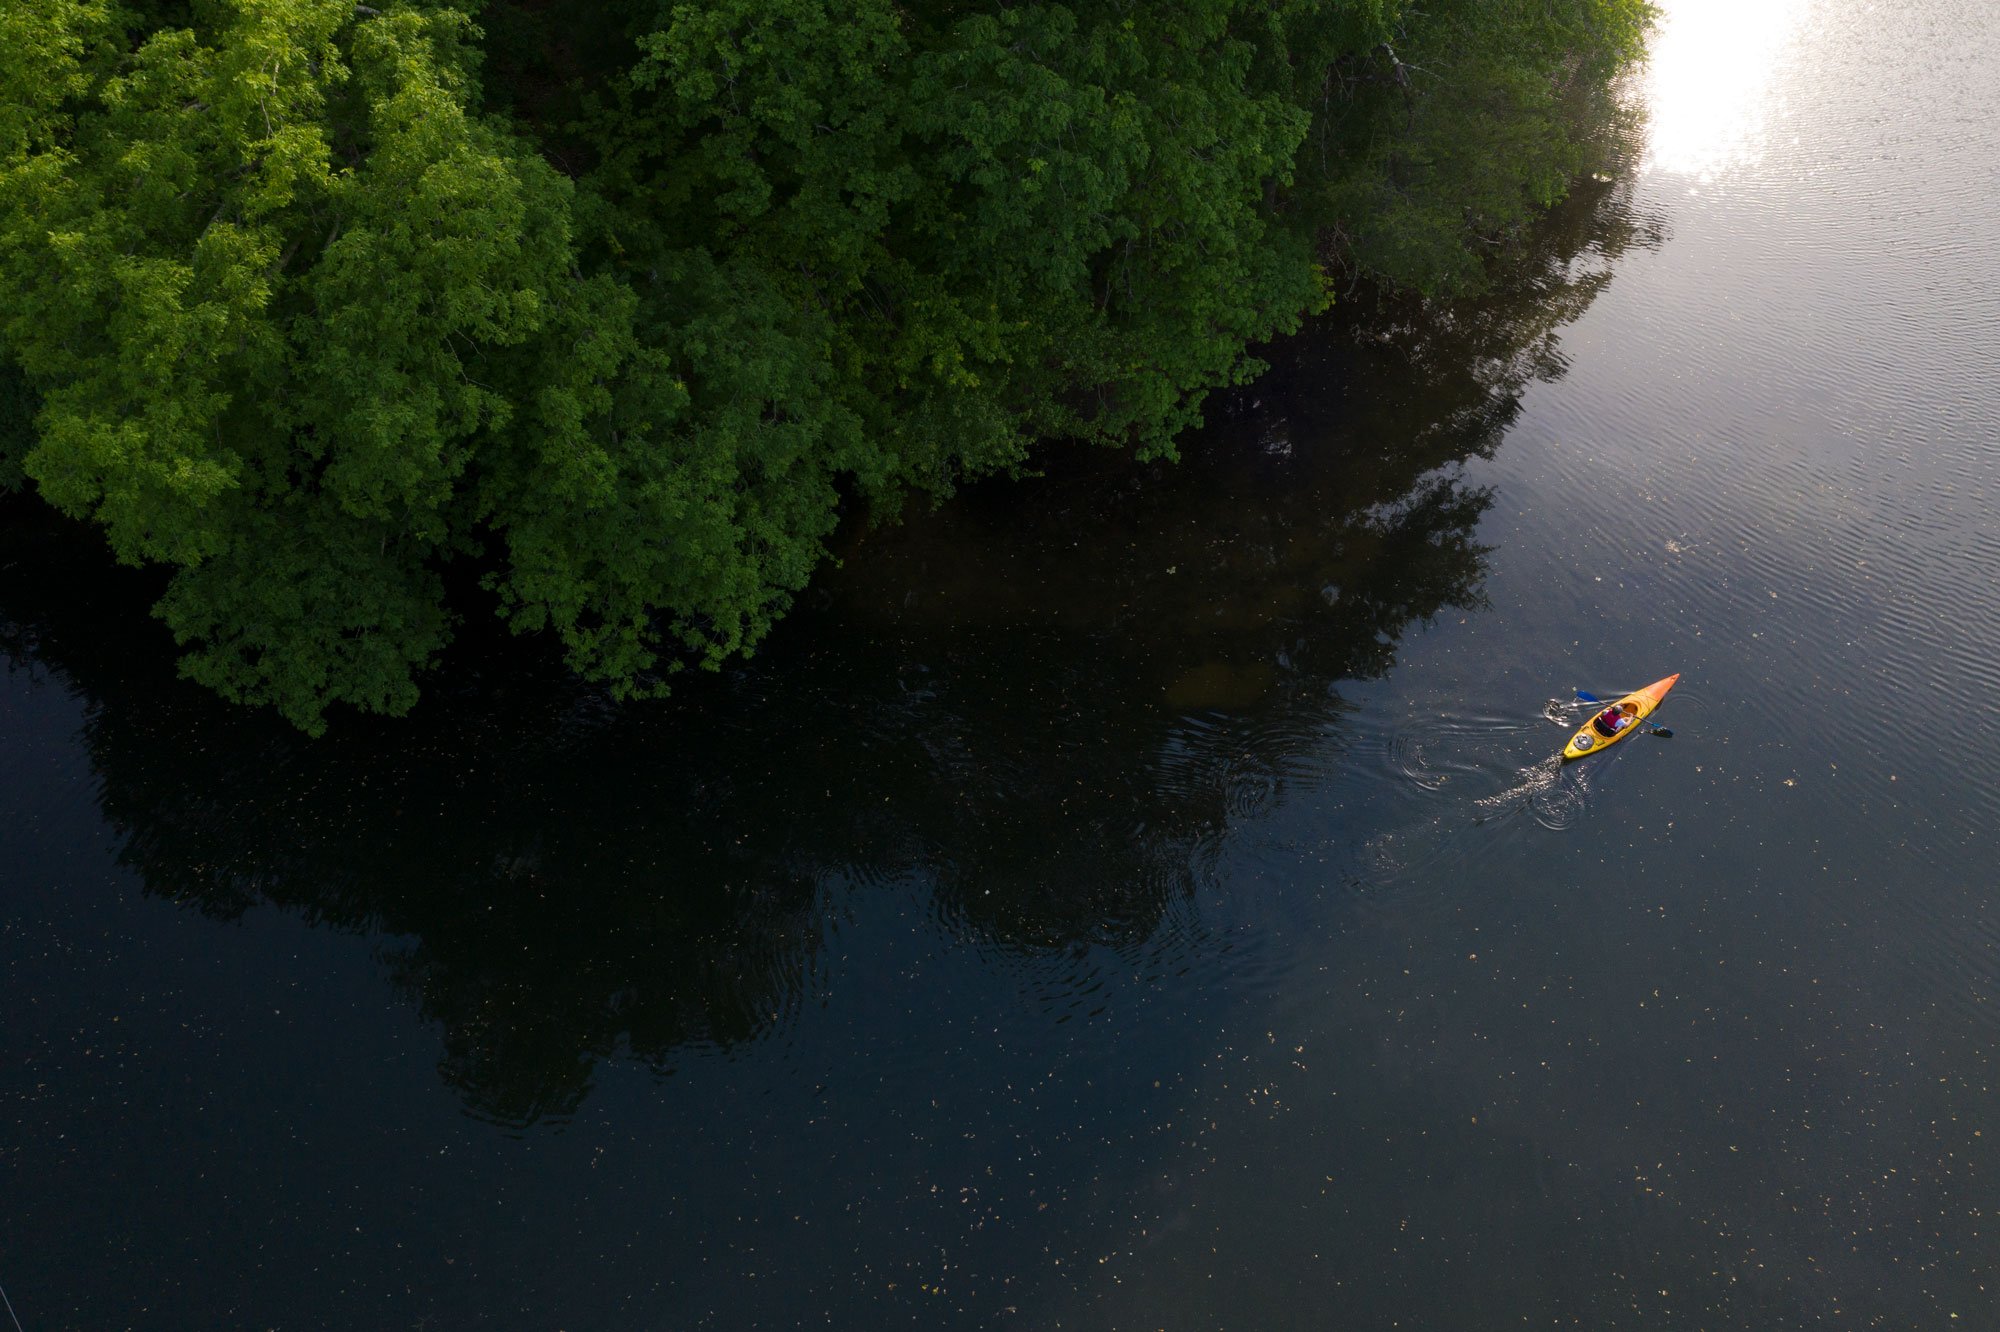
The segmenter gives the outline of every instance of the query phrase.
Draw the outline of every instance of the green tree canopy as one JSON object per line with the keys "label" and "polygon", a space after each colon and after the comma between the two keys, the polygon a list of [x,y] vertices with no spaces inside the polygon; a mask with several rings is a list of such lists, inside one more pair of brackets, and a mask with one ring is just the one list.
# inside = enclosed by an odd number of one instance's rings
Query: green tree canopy
{"label": "green tree canopy", "polygon": [[[0,14],[0,411],[0,478],[99,526],[119,559],[172,572],[159,608],[194,679],[318,730],[330,704],[402,712],[463,614],[498,614],[519,631],[555,634],[578,670],[626,695],[656,690],[673,670],[750,651],[812,574],[847,495],[891,513],[902,496],[1021,466],[1040,441],[1066,439],[1167,453],[1210,389],[1256,372],[1246,349],[1326,302],[1328,262],[1430,292],[1475,287],[1483,250],[1559,194],[1580,160],[1564,105],[1632,55],[1645,11],[1632,0],[1089,0],[1058,4],[779,0],[498,10],[509,39],[555,52],[540,64],[483,48],[475,1],[221,0],[122,6],[107,0],[14,0]],[[476,573],[480,593],[446,594],[453,569]]]}

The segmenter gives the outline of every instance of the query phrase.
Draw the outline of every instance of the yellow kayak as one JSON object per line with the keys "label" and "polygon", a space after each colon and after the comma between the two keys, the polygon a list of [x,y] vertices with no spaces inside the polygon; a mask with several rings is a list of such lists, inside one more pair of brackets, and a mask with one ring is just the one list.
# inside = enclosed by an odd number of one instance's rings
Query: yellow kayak
{"label": "yellow kayak", "polygon": [[[1607,708],[1599,708],[1585,725],[1576,732],[1561,753],[1564,761],[1580,758],[1596,752],[1642,729],[1641,725],[1658,707],[1680,677],[1677,673],[1622,697]],[[1609,735],[1601,722],[1607,712],[1619,711],[1631,720]]]}

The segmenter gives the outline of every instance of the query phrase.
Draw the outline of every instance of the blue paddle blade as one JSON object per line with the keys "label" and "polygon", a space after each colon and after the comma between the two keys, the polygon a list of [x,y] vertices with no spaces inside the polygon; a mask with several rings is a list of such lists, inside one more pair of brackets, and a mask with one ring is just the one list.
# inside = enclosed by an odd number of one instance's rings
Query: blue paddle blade
{"label": "blue paddle blade", "polygon": [[1576,689],[1574,694],[1579,700],[1590,703],[1597,703],[1603,701],[1596,696],[1586,691]]}

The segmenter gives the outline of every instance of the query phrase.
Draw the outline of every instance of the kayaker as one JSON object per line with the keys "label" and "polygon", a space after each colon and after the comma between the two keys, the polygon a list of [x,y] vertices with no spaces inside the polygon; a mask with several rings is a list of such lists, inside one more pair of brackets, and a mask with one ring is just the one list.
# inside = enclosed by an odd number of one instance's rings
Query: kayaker
{"label": "kayaker", "polygon": [[1578,698],[1595,706],[1599,710],[1586,715],[1587,719],[1564,747],[1561,758],[1564,763],[1581,759],[1609,748],[1612,742],[1635,731],[1666,736],[1672,733],[1650,722],[1651,715],[1681,676],[1675,673],[1643,689],[1619,696],[1616,702],[1609,703],[1578,690]]}
{"label": "kayaker", "polygon": [[1594,720],[1597,730],[1607,738],[1615,736],[1636,720],[1636,706],[1630,703],[1626,703],[1608,708]]}

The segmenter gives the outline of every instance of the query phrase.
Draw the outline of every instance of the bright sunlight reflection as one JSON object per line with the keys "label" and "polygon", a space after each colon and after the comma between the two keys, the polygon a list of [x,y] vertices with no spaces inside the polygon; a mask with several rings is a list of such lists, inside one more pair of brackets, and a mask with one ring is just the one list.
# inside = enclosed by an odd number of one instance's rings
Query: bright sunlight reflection
{"label": "bright sunlight reflection", "polygon": [[1651,122],[1646,168],[1705,179],[1755,163],[1785,108],[1775,89],[1776,75],[1815,0],[1657,0],[1661,27],[1653,40],[1645,87]]}

